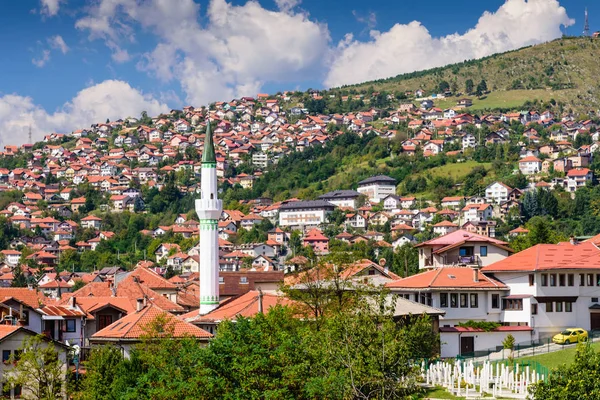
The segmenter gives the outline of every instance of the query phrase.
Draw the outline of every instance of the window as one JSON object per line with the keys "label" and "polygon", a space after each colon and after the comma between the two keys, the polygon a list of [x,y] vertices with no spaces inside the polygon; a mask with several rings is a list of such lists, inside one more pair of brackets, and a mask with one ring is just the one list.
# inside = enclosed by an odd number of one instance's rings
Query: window
{"label": "window", "polygon": [[556,302],[555,305],[555,311],[558,312],[562,312],[563,310],[563,302]]}
{"label": "window", "polygon": [[112,315],[99,315],[98,318],[98,330],[102,329],[107,326],[111,324],[112,324]]}
{"label": "window", "polygon": [[591,302],[596,303],[598,303],[598,297],[592,297],[591,300]]}
{"label": "window", "polygon": [[568,274],[567,277],[567,285],[571,287],[574,286],[574,274]]}
{"label": "window", "polygon": [[565,287],[565,274],[560,274],[558,275],[559,279],[559,286],[563,287],[564,285]]}
{"label": "window", "polygon": [[550,280],[550,286],[556,286],[557,282],[556,281],[556,274],[550,274],[549,279],[550,277],[549,282]]}
{"label": "window", "polygon": [[470,307],[473,308],[478,308],[478,293],[471,293],[470,296]]}
{"label": "window", "polygon": [[247,277],[241,277],[240,279],[240,283],[243,284],[247,284],[248,282]]}
{"label": "window", "polygon": [[76,320],[74,319],[67,319],[66,321],[65,319],[66,325],[66,332],[76,332]]}
{"label": "window", "polygon": [[11,354],[11,350],[3,350],[2,353],[2,362],[6,364],[10,361]]}
{"label": "window", "polygon": [[468,306],[468,298],[466,293],[460,293],[460,308],[467,308]]}
{"label": "window", "polygon": [[29,311],[25,310],[22,313],[21,317],[21,321],[24,326],[28,326],[29,324]]}
{"label": "window", "polygon": [[531,314],[533,315],[537,315],[537,311],[538,305],[536,304],[531,304]]}
{"label": "window", "polygon": [[488,253],[488,249],[487,246],[480,246],[480,256],[483,257],[487,257]]}
{"label": "window", "polygon": [[587,274],[587,286],[594,286],[593,279],[594,281],[594,275],[592,274]]}
{"label": "window", "polygon": [[458,306],[458,294],[456,293],[451,293],[450,296],[450,307],[453,308],[457,308]]}
{"label": "window", "polygon": [[553,303],[551,302],[547,302],[545,306],[546,310],[547,313],[552,312],[553,312]]}
{"label": "window", "polygon": [[449,307],[448,306],[448,294],[446,293],[440,293],[440,307],[445,308]]}
{"label": "window", "polygon": [[579,286],[585,286],[585,274],[579,274]]}
{"label": "window", "polygon": [[503,299],[503,309],[506,310],[523,310],[523,300],[521,299]]}
{"label": "window", "polygon": [[541,286],[548,286],[548,278],[547,274],[541,274]]}
{"label": "window", "polygon": [[596,286],[600,286],[600,274],[596,274]]}
{"label": "window", "polygon": [[572,312],[573,308],[572,306],[572,302],[565,302],[565,312]]}
{"label": "window", "polygon": [[219,279],[219,283],[222,284],[224,283],[224,277],[220,276]]}
{"label": "window", "polygon": [[499,309],[499,294],[492,294],[492,308],[495,309]]}
{"label": "window", "polygon": [[529,286],[534,286],[535,276],[534,274],[529,274]]}

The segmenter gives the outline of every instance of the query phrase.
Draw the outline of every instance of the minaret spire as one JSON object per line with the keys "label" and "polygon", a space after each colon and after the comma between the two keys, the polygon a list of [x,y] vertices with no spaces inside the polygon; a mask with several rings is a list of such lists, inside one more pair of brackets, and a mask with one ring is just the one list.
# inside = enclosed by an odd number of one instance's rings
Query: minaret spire
{"label": "minaret spire", "polygon": [[202,163],[216,163],[216,159],[213,139],[210,125],[210,121],[207,121],[205,138],[204,147],[202,158]]}
{"label": "minaret spire", "polygon": [[201,179],[201,198],[195,200],[195,208],[199,217],[200,239],[199,269],[200,281],[200,315],[206,314],[218,307],[219,303],[219,264],[218,223],[222,210],[222,201],[217,198],[218,192],[216,169],[216,159],[213,139],[210,127],[210,121],[207,120],[207,125],[202,158]]}

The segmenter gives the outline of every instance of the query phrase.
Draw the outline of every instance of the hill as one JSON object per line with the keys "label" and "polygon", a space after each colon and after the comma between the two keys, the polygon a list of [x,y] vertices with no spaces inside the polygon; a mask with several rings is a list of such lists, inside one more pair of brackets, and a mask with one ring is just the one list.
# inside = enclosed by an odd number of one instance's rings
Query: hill
{"label": "hill", "polygon": [[[597,107],[600,90],[596,78],[600,73],[600,66],[595,58],[600,48],[600,41],[596,39],[579,37],[558,39],[554,41],[484,58],[427,70],[404,74],[389,78],[334,89],[334,91],[351,92],[361,92],[365,90],[384,91],[392,93],[401,93],[423,89],[427,95],[439,92],[439,84],[445,80],[458,97],[465,95],[466,82],[471,79],[475,86],[482,80],[486,81],[490,93],[482,99],[475,99],[472,109],[480,110],[484,109],[517,108],[536,99],[545,102],[553,99],[575,110],[589,110],[590,106]],[[444,101],[436,102],[436,106],[443,107],[455,104],[455,98]]]}

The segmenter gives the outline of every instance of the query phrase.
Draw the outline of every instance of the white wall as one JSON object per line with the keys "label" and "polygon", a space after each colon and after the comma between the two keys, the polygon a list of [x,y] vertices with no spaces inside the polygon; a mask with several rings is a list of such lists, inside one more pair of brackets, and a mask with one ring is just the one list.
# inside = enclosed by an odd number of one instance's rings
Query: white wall
{"label": "white wall", "polygon": [[475,351],[480,351],[502,345],[502,341],[511,333],[515,339],[515,343],[519,343],[529,341],[531,340],[531,331],[503,331],[501,332],[485,332],[453,333],[443,332],[440,334],[441,344],[441,357],[455,357],[460,354],[460,337],[474,337],[474,347]]}

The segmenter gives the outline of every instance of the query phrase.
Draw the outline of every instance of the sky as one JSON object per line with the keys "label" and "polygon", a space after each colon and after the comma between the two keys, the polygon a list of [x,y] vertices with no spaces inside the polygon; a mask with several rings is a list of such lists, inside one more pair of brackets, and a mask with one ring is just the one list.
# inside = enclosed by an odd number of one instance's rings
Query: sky
{"label": "sky", "polygon": [[586,0],[468,0],[438,1],[283,0],[4,0],[0,23],[0,145],[25,143],[30,126],[35,140],[51,132],[64,133],[110,119],[138,116],[143,110],[151,115],[188,105],[199,106],[211,102],[280,91],[335,87],[448,64],[551,40],[564,34],[581,35],[584,10],[588,6],[591,31],[600,30],[600,4]]}

